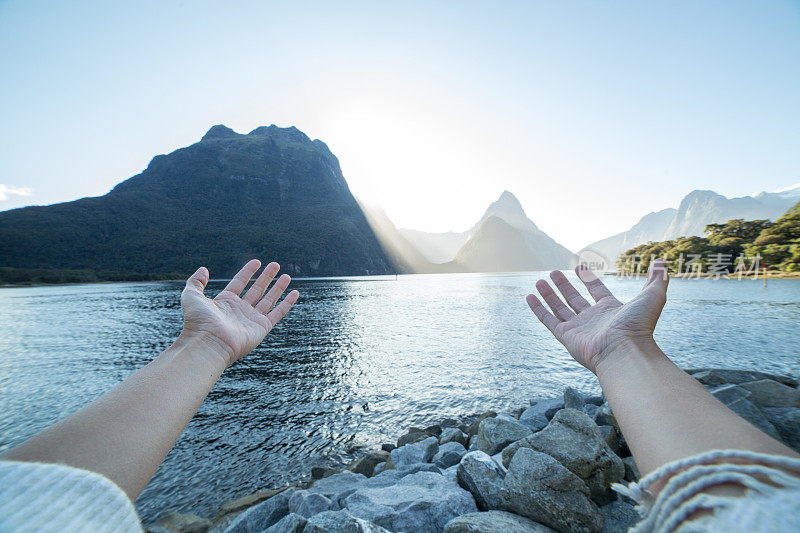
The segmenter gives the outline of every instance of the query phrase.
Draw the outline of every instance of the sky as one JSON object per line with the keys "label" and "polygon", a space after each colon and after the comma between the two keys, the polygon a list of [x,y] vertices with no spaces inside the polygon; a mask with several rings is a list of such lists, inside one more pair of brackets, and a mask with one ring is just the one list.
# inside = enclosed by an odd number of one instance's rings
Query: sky
{"label": "sky", "polygon": [[351,190],[358,198],[382,206],[397,226],[432,231],[465,231],[505,189],[515,194],[538,227],[572,250],[630,227],[645,213],[676,205],[692,189],[711,189],[730,197],[784,188],[800,181],[800,1],[555,2],[221,2],[0,2],[0,210],[67,201],[107,193],[115,184],[144,170],[152,157],[197,142],[211,125],[222,123],[243,134],[260,125],[296,126],[312,138],[322,139],[338,157]]}

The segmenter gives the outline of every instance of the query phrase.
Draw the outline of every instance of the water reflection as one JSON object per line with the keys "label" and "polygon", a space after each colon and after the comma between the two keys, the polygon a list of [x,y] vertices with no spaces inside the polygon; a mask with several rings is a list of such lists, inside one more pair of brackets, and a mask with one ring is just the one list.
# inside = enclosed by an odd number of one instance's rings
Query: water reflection
{"label": "water reflection", "polygon": [[[294,310],[251,356],[239,362],[224,375],[138,501],[138,508],[146,522],[166,509],[212,514],[222,502],[258,489],[296,480],[315,464],[334,464],[347,459],[357,450],[396,438],[403,428],[445,416],[458,416],[491,408],[501,410],[522,405],[531,397],[559,393],[566,384],[593,391],[594,377],[575,363],[528,311],[523,299],[538,277],[532,274],[432,275],[355,279],[295,280],[302,297]],[[180,330],[179,283],[140,283],[9,289],[0,290],[0,449],[5,449],[91,401],[169,345]],[[767,289],[753,281],[674,280],[657,338],[678,363],[688,366],[724,366],[798,373],[800,298],[800,282],[775,279]],[[640,289],[641,281],[610,278],[607,282],[623,301]],[[208,292],[218,292],[225,284],[212,281]]]}

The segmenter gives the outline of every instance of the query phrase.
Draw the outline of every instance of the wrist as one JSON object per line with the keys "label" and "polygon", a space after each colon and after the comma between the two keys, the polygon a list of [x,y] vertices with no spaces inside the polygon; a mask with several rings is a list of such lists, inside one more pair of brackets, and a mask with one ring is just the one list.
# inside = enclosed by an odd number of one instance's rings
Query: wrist
{"label": "wrist", "polygon": [[600,354],[594,367],[594,373],[601,382],[605,379],[622,374],[624,370],[640,365],[648,364],[661,359],[667,359],[665,354],[660,349],[651,335],[639,335],[624,338],[610,346]]}
{"label": "wrist", "polygon": [[188,332],[183,330],[174,343],[161,354],[160,358],[169,359],[188,359],[207,370],[221,375],[224,370],[228,367],[233,359],[233,355],[230,349],[215,336],[205,332]]}

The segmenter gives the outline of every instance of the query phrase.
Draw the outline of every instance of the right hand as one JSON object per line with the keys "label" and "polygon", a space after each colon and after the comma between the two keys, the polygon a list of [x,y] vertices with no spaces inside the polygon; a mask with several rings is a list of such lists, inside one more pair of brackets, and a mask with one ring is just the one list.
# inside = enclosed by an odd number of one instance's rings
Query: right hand
{"label": "right hand", "polygon": [[528,304],[537,317],[567,349],[574,359],[595,374],[599,363],[631,343],[653,342],[653,332],[666,300],[668,276],[664,261],[659,259],[651,264],[645,286],[635,298],[624,304],[617,300],[597,276],[584,266],[576,267],[576,273],[596,302],[594,306],[582,297],[561,271],[554,271],[549,275],[570,307],[564,303],[545,280],[538,280],[535,286],[552,311],[550,312],[535,295],[529,294],[526,299]]}

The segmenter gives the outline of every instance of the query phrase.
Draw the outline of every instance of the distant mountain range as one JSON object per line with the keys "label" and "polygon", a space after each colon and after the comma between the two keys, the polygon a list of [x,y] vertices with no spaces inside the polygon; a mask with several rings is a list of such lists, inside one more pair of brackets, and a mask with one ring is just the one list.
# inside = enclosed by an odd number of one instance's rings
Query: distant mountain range
{"label": "distant mountain range", "polygon": [[212,276],[230,276],[247,260],[253,257],[279,261],[286,271],[294,275],[336,275],[381,274],[396,271],[344,180],[338,160],[321,140],[311,140],[297,128],[260,127],[245,135],[218,124],[210,129],[199,142],[165,155],[155,156],[144,172],[124,181],[103,196],[47,206],[35,206],[0,212],[0,266],[33,269],[82,269],[116,274],[104,277],[114,279],[136,273],[189,273],[202,264],[210,268]]}
{"label": "distant mountain range", "polygon": [[[99,274],[95,279],[139,279],[142,274],[185,274],[204,264],[214,276],[227,277],[252,256],[279,261],[290,274],[309,276],[378,274],[397,272],[484,272],[562,269],[575,265],[579,257],[540,230],[528,217],[517,198],[506,190],[490,205],[474,226],[463,232],[433,233],[397,228],[379,207],[362,205],[352,195],[335,157],[321,140],[311,140],[297,128],[259,127],[245,135],[220,125],[213,126],[198,143],[152,159],[145,171],[116,185],[107,195],[47,206],[34,206],[0,212],[0,268],[90,271]],[[706,224],[736,219],[776,219],[800,199],[800,184],[782,191],[730,199],[711,191],[694,191],[685,197],[677,209],[669,208],[645,216],[629,230],[585,247],[606,257],[611,264],[620,253],[649,241],[660,241],[686,235],[701,235]]]}
{"label": "distant mountain range", "polygon": [[677,209],[669,208],[646,215],[629,230],[595,242],[582,249],[579,254],[588,251],[599,253],[613,265],[619,255],[640,244],[674,239],[681,236],[702,236],[706,225],[741,218],[748,220],[765,219],[776,220],[800,199],[800,183],[796,186],[776,193],[763,192],[755,196],[728,198],[710,190],[695,190],[684,197]]}

